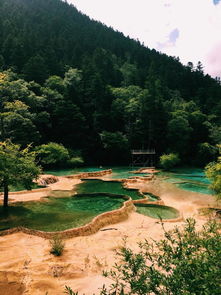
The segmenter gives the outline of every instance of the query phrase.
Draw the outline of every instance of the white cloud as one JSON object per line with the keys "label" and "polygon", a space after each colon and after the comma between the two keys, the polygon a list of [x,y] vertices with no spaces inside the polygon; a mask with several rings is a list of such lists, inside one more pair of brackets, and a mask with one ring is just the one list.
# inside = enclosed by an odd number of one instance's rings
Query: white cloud
{"label": "white cloud", "polygon": [[216,76],[221,77],[221,40],[219,44],[218,42],[209,52],[206,57],[207,63],[207,69],[210,74],[215,77]]}
{"label": "white cloud", "polygon": [[[184,64],[191,60],[195,65],[199,60],[205,65],[205,71],[214,76],[220,75],[221,55],[220,47],[221,41],[221,4],[215,5],[213,0],[119,0],[68,0],[72,3],[80,10],[94,19],[99,20],[107,25],[112,27],[135,39],[138,39],[150,48],[154,48],[172,56],[179,56],[181,60]],[[170,35],[173,30],[177,30],[179,34],[175,41],[171,43]]]}

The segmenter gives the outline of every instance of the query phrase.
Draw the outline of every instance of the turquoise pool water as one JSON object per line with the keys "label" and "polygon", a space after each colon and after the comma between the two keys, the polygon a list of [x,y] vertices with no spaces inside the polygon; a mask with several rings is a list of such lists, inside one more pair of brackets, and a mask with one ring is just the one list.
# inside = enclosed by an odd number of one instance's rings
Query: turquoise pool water
{"label": "turquoise pool water", "polygon": [[179,168],[171,172],[160,172],[157,176],[165,178],[165,181],[168,182],[175,184],[177,187],[181,188],[181,189],[204,194],[213,194],[213,192],[209,187],[210,181],[206,177],[204,172],[203,169],[185,168]]}
{"label": "turquoise pool water", "polygon": [[3,211],[3,207],[0,207],[0,230],[21,226],[44,231],[58,231],[78,227],[88,223],[96,216],[104,212],[111,211],[115,209],[120,208],[125,200],[123,198],[116,196],[106,196],[97,194],[99,195],[93,195],[77,196],[66,198],[47,198],[43,201],[18,203],[9,207],[7,213]]}
{"label": "turquoise pool water", "polygon": [[204,194],[212,194],[214,193],[213,190],[209,189],[210,188],[206,185],[201,184],[197,183],[186,182],[185,184],[185,182],[183,183],[176,184],[176,186],[184,190],[195,192],[201,193]]}
{"label": "turquoise pool water", "polygon": [[179,217],[179,213],[176,209],[172,207],[159,205],[149,204],[136,204],[137,212],[144,215],[154,218],[169,219],[174,219]]}
{"label": "turquoise pool water", "polygon": [[139,192],[137,189],[131,189],[131,190],[123,188],[122,184],[121,182],[109,181],[105,181],[94,179],[88,179],[77,185],[76,188],[77,193],[81,194],[82,193],[97,193],[99,192],[112,193],[120,195],[125,195],[129,196],[134,200],[138,199],[142,199],[143,197]]}
{"label": "turquoise pool water", "polygon": [[[145,173],[133,173],[133,171],[135,171],[139,169],[141,167],[111,167],[112,171],[112,174],[107,175],[105,178],[110,179],[125,179],[130,178],[136,176],[145,176],[149,174]],[[110,169],[109,167],[108,169]]]}

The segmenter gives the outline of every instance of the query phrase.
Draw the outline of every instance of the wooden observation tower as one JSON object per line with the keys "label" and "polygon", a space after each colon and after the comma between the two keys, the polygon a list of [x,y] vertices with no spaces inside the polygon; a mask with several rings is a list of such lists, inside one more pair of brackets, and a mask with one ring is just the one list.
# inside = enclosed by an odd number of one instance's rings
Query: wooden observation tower
{"label": "wooden observation tower", "polygon": [[132,161],[131,165],[134,166],[152,167],[156,166],[155,165],[155,157],[156,153],[155,149],[149,149],[143,150],[145,149],[141,149],[139,150],[131,150],[132,160]]}
{"label": "wooden observation tower", "polygon": [[147,142],[143,141],[142,146],[143,147],[147,146],[148,147],[147,149],[143,149],[143,148],[138,150],[136,149],[131,150],[131,154],[132,160],[131,166],[150,167],[155,167],[156,157],[156,151],[154,147],[153,149],[154,144],[153,137],[153,131],[151,119],[150,121],[149,119],[148,134]]}

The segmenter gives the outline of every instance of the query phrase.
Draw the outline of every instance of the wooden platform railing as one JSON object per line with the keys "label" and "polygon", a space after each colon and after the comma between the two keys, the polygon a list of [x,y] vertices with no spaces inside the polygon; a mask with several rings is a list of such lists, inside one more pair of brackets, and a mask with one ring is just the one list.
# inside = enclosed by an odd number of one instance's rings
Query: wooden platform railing
{"label": "wooden platform railing", "polygon": [[149,149],[145,150],[131,150],[131,153],[134,154],[141,154],[139,155],[146,154],[156,154],[156,153],[155,149]]}

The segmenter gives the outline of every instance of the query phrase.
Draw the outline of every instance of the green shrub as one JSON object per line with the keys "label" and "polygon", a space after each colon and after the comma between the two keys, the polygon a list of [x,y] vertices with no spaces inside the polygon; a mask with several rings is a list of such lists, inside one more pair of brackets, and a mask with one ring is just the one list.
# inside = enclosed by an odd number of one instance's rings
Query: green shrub
{"label": "green shrub", "polygon": [[54,236],[50,241],[51,248],[50,253],[56,256],[61,256],[64,250],[65,244],[61,237],[57,236]]}
{"label": "green shrub", "polygon": [[160,157],[160,165],[163,169],[168,170],[176,166],[180,161],[178,154],[172,153],[168,154],[165,154]]}
{"label": "green shrub", "polygon": [[84,162],[81,156],[79,151],[75,151],[71,150],[70,151],[61,144],[55,143],[56,142],[51,142],[47,144],[44,144],[36,148],[39,160],[42,165],[46,167],[74,167],[82,165]]}
{"label": "green shrub", "polygon": [[39,158],[42,165],[47,166],[65,165],[69,159],[69,153],[67,149],[61,144],[50,142],[51,143],[40,145],[42,146],[37,147],[38,158]]}
{"label": "green shrub", "polygon": [[211,183],[210,188],[214,190],[218,198],[221,199],[221,145],[218,145],[219,151],[220,156],[218,157],[217,162],[212,162],[207,165],[205,169],[206,176],[211,180]]}

